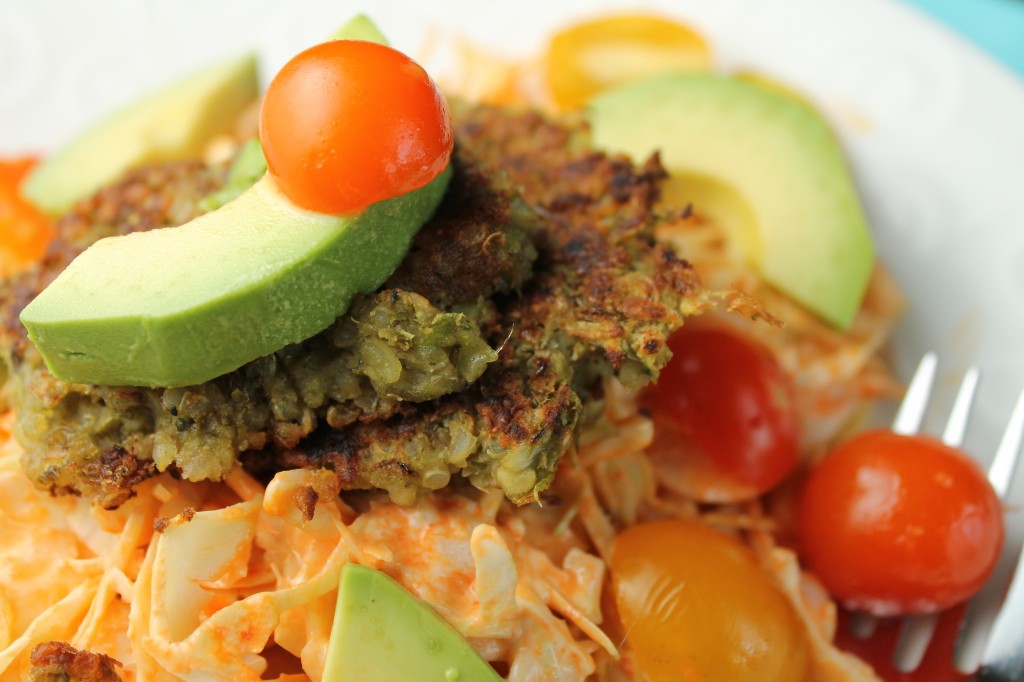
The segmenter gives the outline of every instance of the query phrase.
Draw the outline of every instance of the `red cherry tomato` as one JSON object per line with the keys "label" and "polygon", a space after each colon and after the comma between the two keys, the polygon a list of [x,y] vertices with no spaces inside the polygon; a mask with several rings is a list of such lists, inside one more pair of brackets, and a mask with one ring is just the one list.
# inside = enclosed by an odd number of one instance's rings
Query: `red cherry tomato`
{"label": "red cherry tomato", "polygon": [[767,350],[729,330],[711,326],[684,326],[668,340],[673,356],[656,384],[642,395],[641,404],[651,412],[655,421],[655,440],[649,452],[666,479],[700,501],[729,502],[755,497],[779,484],[793,469],[798,460],[799,423],[788,378]]}
{"label": "red cherry tomato", "polygon": [[285,195],[302,208],[325,213],[342,214],[358,212],[373,203],[417,189],[436,177],[447,166],[453,146],[452,122],[445,99],[423,68],[401,53],[389,47],[364,41],[340,40],[319,44],[295,56],[275,77],[266,91],[260,113],[260,137],[269,168]]}
{"label": "red cherry tomato", "polygon": [[748,548],[732,537],[695,521],[667,520],[630,526],[615,539],[611,563],[611,576],[616,608],[626,640],[650,682],[671,682],[713,680],[772,682],[802,682],[808,678],[809,648],[806,631],[795,610]]}
{"label": "red cherry tomato", "polygon": [[939,611],[964,600],[980,588],[995,567],[1002,547],[1004,528],[1000,502],[978,465],[964,453],[927,436],[903,436],[887,431],[872,431],[858,436],[839,447],[811,472],[802,494],[799,521],[800,548],[806,564],[819,577],[833,595],[849,608],[887,615]]}

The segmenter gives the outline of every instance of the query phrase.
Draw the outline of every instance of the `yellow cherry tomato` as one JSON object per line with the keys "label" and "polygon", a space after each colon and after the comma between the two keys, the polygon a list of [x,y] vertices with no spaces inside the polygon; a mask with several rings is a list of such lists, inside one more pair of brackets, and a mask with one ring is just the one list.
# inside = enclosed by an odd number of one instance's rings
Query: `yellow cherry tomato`
{"label": "yellow cherry tomato", "polygon": [[728,680],[732,682],[802,682],[807,679],[809,664],[809,645],[806,632],[797,612],[747,547],[732,537],[697,522],[677,520],[664,520],[637,525],[624,530],[615,541],[611,565],[613,592],[623,631],[640,667],[651,682],[690,682]]}
{"label": "yellow cherry tomato", "polygon": [[619,15],[583,22],[557,33],[550,42],[545,59],[545,69],[548,86],[555,104],[562,109],[578,108],[598,92],[614,86],[666,71],[709,69],[711,61],[710,49],[702,37],[690,28],[668,19],[646,15]]}

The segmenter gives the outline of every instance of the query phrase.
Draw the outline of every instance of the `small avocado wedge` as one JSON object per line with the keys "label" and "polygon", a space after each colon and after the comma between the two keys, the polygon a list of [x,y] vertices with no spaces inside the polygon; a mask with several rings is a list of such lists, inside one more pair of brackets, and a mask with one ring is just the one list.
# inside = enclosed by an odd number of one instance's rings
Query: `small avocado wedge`
{"label": "small avocado wedge", "polygon": [[322,679],[334,682],[398,682],[406,680],[420,682],[500,682],[502,678],[476,652],[463,637],[428,606],[391,578],[376,570],[356,564],[348,564],[342,569],[336,611]]}
{"label": "small avocado wedge", "polygon": [[[219,208],[235,198],[261,178],[267,169],[267,162],[258,139],[250,139],[243,144],[230,169],[226,183],[221,189],[203,199],[200,208],[207,211]],[[387,39],[372,20],[363,13],[354,16],[329,36],[327,40],[362,40],[389,46]]]}
{"label": "small avocado wedge", "polygon": [[673,175],[673,195],[681,197],[690,179],[696,191],[692,198],[698,210],[701,188],[714,187],[718,201],[728,194],[721,189],[730,186],[745,204],[733,214],[753,217],[754,227],[746,237],[748,255],[765,279],[831,324],[842,329],[848,328],[857,312],[873,268],[874,251],[869,229],[843,151],[829,126],[817,112],[796,98],[747,80],[709,73],[672,73],[636,83],[601,94],[590,102],[588,114],[596,147],[626,153],[640,160],[659,150],[664,167]]}
{"label": "small avocado wedge", "polygon": [[433,213],[442,198],[451,174],[450,168],[421,189],[377,203],[353,216],[333,216],[301,210],[282,195],[269,173],[233,201],[184,225],[100,240],[85,251],[21,312],[21,320],[55,377],[86,384],[157,386],[181,386],[201,383],[235,369],[245,363],[316,334],[346,311],[356,293],[373,291],[383,283],[405,255],[414,234]]}
{"label": "small avocado wedge", "polygon": [[377,26],[367,15],[361,13],[354,16],[347,22],[328,37],[329,40],[361,40],[390,46],[389,42]]}
{"label": "small avocado wedge", "polygon": [[206,212],[218,209],[236,198],[251,187],[267,173],[267,164],[259,139],[252,138],[244,142],[238,151],[230,168],[225,182],[221,188],[200,200],[199,207],[201,211]]}
{"label": "small avocado wedge", "polygon": [[136,102],[103,120],[35,168],[22,185],[24,195],[43,210],[52,214],[65,213],[73,203],[115,180],[128,169],[150,162],[196,157],[200,155],[204,145],[215,135],[231,129],[243,109],[255,101],[258,95],[258,80],[255,56],[247,55],[205,69]]}

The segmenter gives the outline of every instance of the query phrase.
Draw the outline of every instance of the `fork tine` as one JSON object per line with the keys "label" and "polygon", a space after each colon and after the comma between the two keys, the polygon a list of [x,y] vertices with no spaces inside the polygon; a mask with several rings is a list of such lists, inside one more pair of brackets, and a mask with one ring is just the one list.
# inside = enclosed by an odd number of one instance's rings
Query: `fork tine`
{"label": "fork tine", "polygon": [[1004,499],[1009,489],[1018,460],[1017,454],[1024,439],[1024,392],[1023,390],[1016,403],[993,460],[988,471],[988,478],[1000,499]]}
{"label": "fork tine", "polygon": [[942,440],[945,444],[958,448],[963,443],[971,407],[980,376],[980,370],[975,366],[970,368],[965,374],[943,433]]}
{"label": "fork tine", "polygon": [[[956,663],[959,670],[968,673],[978,668],[979,663],[991,663],[1000,652],[1012,652],[1013,635],[1021,630],[1021,622],[1024,618],[1024,584],[1024,560],[1018,559],[1010,593],[1003,593],[1014,567],[1013,558],[1004,557],[991,579],[970,603],[962,623],[960,636],[956,645]],[[1001,499],[1005,500],[1022,455],[1021,446],[1024,439],[1024,391],[1021,391],[988,472],[989,481]],[[994,680],[999,678],[990,676],[980,678]],[[996,622],[1002,623],[997,629]],[[1024,679],[1023,674],[1016,679]]]}
{"label": "fork tine", "polygon": [[996,618],[984,652],[982,666],[977,679],[981,682],[1012,682],[1024,679],[1024,630],[1021,626],[1021,622],[1024,618],[1024,547],[1017,558],[1017,568],[1004,602]]}
{"label": "fork tine", "polygon": [[850,618],[848,626],[851,633],[858,639],[865,640],[871,637],[874,633],[879,623],[878,618],[865,612],[854,612],[850,614]]}
{"label": "fork tine", "polygon": [[[906,618],[902,623],[893,658],[893,667],[902,672],[911,672],[918,668],[926,652],[935,630],[938,620],[938,614],[922,614]],[[942,437],[944,444],[956,447],[962,444],[980,374],[978,367],[971,367],[964,375]]]}
{"label": "fork tine", "polygon": [[899,636],[892,659],[893,665],[898,671],[905,673],[913,672],[919,667],[931,640],[938,622],[938,614],[929,613],[909,616],[904,619],[901,625]]}
{"label": "fork tine", "polygon": [[[929,351],[919,361],[893,422],[891,430],[902,435],[912,435],[918,432],[926,411],[937,368],[937,354]],[[854,613],[850,623],[850,631],[860,639],[867,639],[873,634],[878,624],[878,618],[866,613]]]}
{"label": "fork tine", "polygon": [[927,406],[935,376],[937,364],[937,355],[932,351],[923,356],[918,365],[894,420],[892,427],[893,431],[902,435],[913,435],[919,431]]}

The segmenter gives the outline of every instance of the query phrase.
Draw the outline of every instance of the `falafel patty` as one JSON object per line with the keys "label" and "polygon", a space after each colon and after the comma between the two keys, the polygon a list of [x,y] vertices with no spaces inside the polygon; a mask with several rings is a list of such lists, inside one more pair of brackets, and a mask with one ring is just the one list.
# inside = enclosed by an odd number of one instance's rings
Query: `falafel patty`
{"label": "falafel patty", "polygon": [[5,392],[17,411],[25,471],[37,484],[57,494],[83,494],[109,509],[124,503],[138,482],[168,468],[189,480],[219,480],[240,464],[259,474],[300,466],[334,469],[345,489],[382,489],[403,504],[460,476],[481,488],[499,487],[517,504],[533,502],[548,485],[580,422],[600,400],[602,381],[612,375],[633,389],[655,379],[670,356],[665,340],[691,314],[710,304],[691,267],[653,237],[658,183],[665,176],[655,157],[641,167],[588,149],[583,127],[486,107],[455,106],[457,145],[453,183],[435,217],[418,233],[409,254],[380,291],[360,297],[328,330],[202,385],[171,389],[73,385],[51,376],[17,320],[20,310],[78,253],[101,237],[180,224],[200,213],[200,200],[223,185],[225,169],[180,162],[138,169],[79,205],[57,224],[58,235],[40,266],[0,286],[0,347],[10,375]]}

